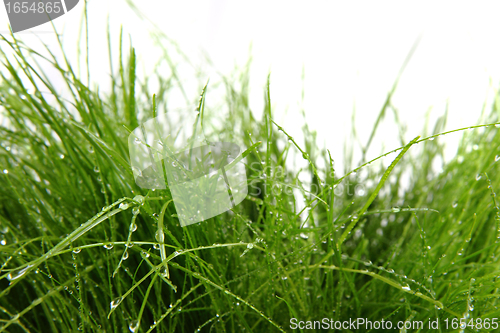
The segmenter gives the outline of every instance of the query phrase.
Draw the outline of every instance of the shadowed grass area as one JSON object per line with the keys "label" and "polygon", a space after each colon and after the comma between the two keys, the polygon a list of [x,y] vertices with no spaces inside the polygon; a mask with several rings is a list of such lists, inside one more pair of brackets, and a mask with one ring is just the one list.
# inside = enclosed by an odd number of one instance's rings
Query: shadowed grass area
{"label": "shadowed grass area", "polygon": [[[444,118],[437,123],[432,135],[403,143],[402,147],[363,164],[342,177],[336,175],[331,153],[317,146],[314,133],[304,126],[305,144],[301,145],[273,120],[269,83],[265,89],[265,108],[262,119],[256,119],[249,107],[249,76],[247,67],[234,79],[227,77],[210,84],[201,97],[185,95],[186,104],[199,105],[207,135],[220,141],[232,141],[244,148],[249,195],[232,210],[200,223],[181,228],[169,189],[148,191],[137,186],[130,167],[127,142],[129,131],[159,112],[169,112],[169,96],[184,92],[176,70],[175,54],[168,58],[169,71],[137,78],[135,52],[131,49],[125,57],[120,37],[119,63],[112,66],[111,87],[108,94],[81,81],[67,59],[58,57],[49,49],[45,57],[12,37],[1,38],[0,107],[5,124],[0,129],[0,332],[194,332],[261,332],[290,331],[291,319],[308,320],[365,318],[371,321],[423,321],[423,331],[429,331],[429,320],[439,320],[442,332],[452,331],[459,318],[489,320],[489,331],[493,330],[492,318],[498,318],[500,213],[496,193],[500,183],[499,171],[498,98],[487,118],[487,124],[456,130],[462,133],[458,154],[437,173],[432,166],[443,159]],[[222,101],[230,112],[219,116],[215,107],[204,109],[203,99],[210,99],[210,86],[222,88],[226,93]],[[50,68],[58,72],[68,86],[64,99],[43,69]],[[308,166],[299,170],[290,167],[294,153],[304,158]],[[403,175],[410,175],[409,190],[400,191]],[[149,91],[147,80],[158,81],[158,91]],[[463,331],[476,331],[468,326]],[[362,326],[359,331],[371,331]]]}

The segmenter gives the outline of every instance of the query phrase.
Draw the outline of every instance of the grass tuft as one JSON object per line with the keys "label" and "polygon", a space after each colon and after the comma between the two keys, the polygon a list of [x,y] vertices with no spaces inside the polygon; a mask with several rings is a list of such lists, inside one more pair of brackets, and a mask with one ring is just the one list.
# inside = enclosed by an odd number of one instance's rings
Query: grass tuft
{"label": "grass tuft", "polygon": [[[373,321],[422,321],[427,332],[430,320],[439,319],[442,332],[451,330],[452,319],[482,320],[498,318],[500,210],[496,192],[500,184],[498,101],[484,118],[486,123],[443,133],[444,118],[437,124],[432,135],[413,140],[368,162],[363,160],[378,126],[374,126],[360,164],[339,178],[330,152],[317,146],[314,133],[304,126],[305,144],[298,144],[273,118],[269,80],[264,90],[265,106],[262,119],[256,119],[248,104],[248,66],[236,78],[224,77],[209,84],[200,76],[201,96],[191,96],[183,89],[175,63],[176,53],[164,58],[170,71],[141,77],[136,74],[136,51],[131,47],[126,61],[120,33],[118,66],[110,61],[111,80],[109,90],[89,87],[90,73],[85,74],[87,82],[82,82],[61,48],[60,55],[49,49],[37,52],[13,36],[1,36],[0,108],[4,123],[0,128],[0,332],[153,332],[189,332],[198,331],[243,332],[290,331],[290,319],[308,320],[364,318]],[[170,112],[169,96],[181,94],[188,104],[198,105],[203,132],[207,137],[236,142],[244,149],[249,194],[245,200],[227,213],[181,228],[169,190],[146,190],[136,186],[129,161],[127,141],[130,130],[159,113]],[[454,132],[462,133],[457,156],[436,173],[435,162],[444,161],[442,137]],[[211,86],[223,88],[227,93],[218,105],[209,103]],[[62,94],[47,70],[55,71],[66,85],[67,93]],[[294,155],[302,156],[308,166],[298,170],[292,167]],[[407,191],[400,191],[404,175],[411,175]],[[158,82],[158,91],[149,91],[147,80]],[[230,110],[225,116],[215,112],[219,107]],[[381,114],[391,105],[387,102]]]}

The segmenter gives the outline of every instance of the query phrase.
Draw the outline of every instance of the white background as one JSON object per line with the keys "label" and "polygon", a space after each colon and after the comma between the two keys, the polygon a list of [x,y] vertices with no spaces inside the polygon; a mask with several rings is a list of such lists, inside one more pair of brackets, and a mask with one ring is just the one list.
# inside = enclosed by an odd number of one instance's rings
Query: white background
{"label": "white background", "polygon": [[[303,67],[305,72],[305,102],[306,120],[311,128],[317,130],[320,144],[329,148],[337,161],[342,161],[344,140],[352,140],[351,120],[354,101],[356,106],[355,126],[362,143],[366,142],[374,122],[406,56],[417,37],[422,34],[421,43],[401,79],[394,101],[403,122],[407,124],[406,141],[422,133],[426,113],[430,107],[430,125],[444,112],[445,104],[449,100],[449,116],[447,130],[476,124],[486,97],[500,82],[500,44],[498,40],[498,2],[429,2],[365,1],[347,2],[325,1],[136,1],[139,8],[197,64],[203,63],[206,55],[215,63],[211,76],[215,76],[215,69],[224,74],[246,63],[252,42],[251,96],[250,105],[259,115],[263,105],[263,91],[267,75],[271,73],[271,90],[275,119],[297,137],[303,122],[299,112]],[[122,23],[126,37],[130,34],[138,56],[138,65],[147,73],[160,54],[154,52],[148,32],[152,27],[151,23],[141,21],[124,1],[90,0],[88,4],[90,24],[90,61],[93,82],[104,82],[109,71],[106,50],[106,21],[109,14],[116,51],[119,27]],[[75,9],[54,21],[57,28],[63,31],[70,57],[75,58],[76,45],[74,41],[77,36],[84,5],[82,1]],[[383,151],[399,147],[398,130],[390,112],[381,127],[369,156],[374,157]],[[38,39],[55,47],[55,39],[49,23],[16,35],[35,46]],[[444,138],[450,148],[446,153],[451,157],[458,141],[458,135]],[[0,10],[0,31],[8,30],[7,17],[3,6]],[[196,97],[198,85],[192,85],[191,92]],[[184,77],[188,85],[191,78]]]}

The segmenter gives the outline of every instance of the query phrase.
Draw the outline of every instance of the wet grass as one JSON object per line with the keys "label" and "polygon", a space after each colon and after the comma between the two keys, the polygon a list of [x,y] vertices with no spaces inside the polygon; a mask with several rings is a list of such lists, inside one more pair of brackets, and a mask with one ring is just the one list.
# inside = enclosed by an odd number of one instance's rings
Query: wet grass
{"label": "wet grass", "polygon": [[[245,148],[249,196],[232,210],[200,223],[180,227],[169,189],[152,191],[140,188],[135,183],[128,156],[128,132],[158,112],[170,112],[169,96],[183,92],[174,59],[184,60],[173,53],[167,62],[171,70],[143,78],[136,76],[135,49],[123,50],[120,36],[119,63],[113,63],[109,94],[82,81],[60,51],[46,50],[44,57],[20,41],[6,36],[1,41],[0,109],[5,123],[0,129],[0,332],[194,332],[259,332],[290,331],[290,319],[308,320],[364,318],[373,321],[422,321],[427,332],[430,320],[440,320],[440,332],[452,331],[453,320],[488,319],[498,318],[500,212],[496,192],[500,185],[499,167],[498,98],[491,111],[484,113],[485,124],[457,130],[461,136],[457,156],[437,173],[433,165],[443,160],[443,117],[430,133],[403,143],[401,147],[375,159],[347,167],[347,173],[337,172],[329,150],[319,148],[310,129],[304,125],[305,144],[299,143],[274,121],[269,85],[264,88],[266,105],[261,119],[257,119],[249,106],[249,68],[210,84],[203,98],[210,99],[210,86],[226,91],[220,102],[229,112],[217,118],[217,103],[206,106],[205,132],[221,141],[232,141]],[[64,99],[43,69],[50,67],[58,73],[67,85]],[[302,157],[307,166],[299,170],[291,167],[294,154]],[[150,92],[146,80],[157,80],[159,89]],[[186,102],[197,105],[201,98],[185,94]],[[405,175],[409,176],[409,188],[403,193],[400,189]],[[391,110],[391,103],[386,103],[380,117]],[[476,331],[468,326],[463,331]]]}

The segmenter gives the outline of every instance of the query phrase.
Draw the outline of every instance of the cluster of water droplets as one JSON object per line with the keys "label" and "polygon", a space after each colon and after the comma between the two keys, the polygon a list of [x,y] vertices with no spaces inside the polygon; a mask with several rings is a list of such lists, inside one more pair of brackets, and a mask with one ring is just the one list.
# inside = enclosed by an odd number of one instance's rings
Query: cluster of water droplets
{"label": "cluster of water droplets", "polygon": [[[378,266],[369,261],[362,262],[365,266],[373,268],[395,276],[406,282],[400,286],[402,289],[410,293],[412,290],[409,284],[410,283],[418,286],[414,294],[422,294],[417,290],[421,288],[424,290],[434,298],[436,297],[436,293],[432,290],[428,288],[423,284],[413,279],[409,278],[405,275],[397,273],[391,268],[386,268],[382,266]],[[432,281],[432,275],[427,278],[428,281]],[[369,273],[371,271],[364,270],[365,273]]]}
{"label": "cluster of water droplets", "polygon": [[[475,278],[471,278],[469,284],[469,289],[468,293],[466,309],[462,316],[462,320],[463,318],[466,323],[468,321],[471,316],[470,317],[470,312],[474,311],[474,304],[473,306],[474,299],[471,294],[472,294],[472,287],[475,282]],[[464,324],[461,320],[460,327],[460,333],[464,333],[467,326],[467,324]]]}

